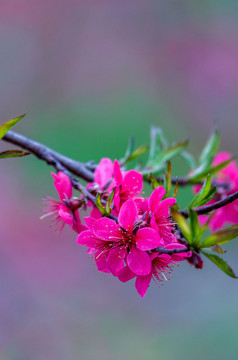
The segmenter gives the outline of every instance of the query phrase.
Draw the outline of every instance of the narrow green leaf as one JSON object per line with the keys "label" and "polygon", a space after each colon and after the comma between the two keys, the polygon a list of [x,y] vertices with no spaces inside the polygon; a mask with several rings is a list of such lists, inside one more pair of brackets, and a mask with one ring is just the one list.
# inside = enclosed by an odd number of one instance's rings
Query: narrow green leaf
{"label": "narrow green leaf", "polygon": [[143,145],[139,147],[131,153],[128,157],[124,159],[123,164],[124,165],[130,161],[131,161],[135,159],[143,154],[149,150],[149,146],[147,145]]}
{"label": "narrow green leaf", "polygon": [[127,149],[125,154],[124,159],[128,158],[133,152],[134,150],[134,137],[130,137],[129,140]]}
{"label": "narrow green leaf", "polygon": [[158,127],[153,126],[151,127],[150,138],[150,148],[148,162],[149,163],[153,162],[154,160],[163,149],[167,148],[167,142],[164,136],[162,129]]}
{"label": "narrow green leaf", "polygon": [[107,213],[105,207],[102,205],[101,200],[101,195],[102,194],[98,193],[97,192],[95,204],[100,211],[103,215],[107,215],[105,214]]}
{"label": "narrow green leaf", "polygon": [[204,162],[192,172],[188,175],[189,184],[190,183],[196,183],[199,181],[204,179],[208,174],[212,164],[212,160],[208,159]]}
{"label": "narrow green leaf", "polygon": [[172,208],[171,211],[171,215],[173,218],[177,223],[183,234],[185,238],[188,242],[190,244],[192,244],[193,240],[190,227],[189,226],[185,219],[180,213],[176,211]]}
{"label": "narrow green leaf", "polygon": [[194,242],[197,243],[199,242],[200,228],[200,226],[197,213],[191,209],[189,209],[189,213],[190,225],[192,236]]}
{"label": "narrow green leaf", "polygon": [[114,187],[111,193],[108,198],[106,206],[106,210],[107,214],[110,214],[112,209],[111,208],[112,203],[114,196],[115,192],[115,188]]}
{"label": "narrow green leaf", "polygon": [[158,181],[155,176],[154,176],[150,173],[148,177],[148,179],[150,182],[153,189],[153,190],[157,187],[162,185],[161,182]]}
{"label": "narrow green leaf", "polygon": [[211,185],[211,175],[208,175],[208,176],[202,187],[198,193],[196,195],[191,202],[190,201],[189,207],[194,207],[201,206],[202,201],[205,197],[206,198],[210,191]]}
{"label": "narrow green leaf", "polygon": [[217,244],[215,245],[211,248],[213,252],[215,252],[219,254],[224,254],[225,252],[220,245]]}
{"label": "narrow green leaf", "polygon": [[16,118],[10,120],[6,122],[0,126],[0,139],[2,139],[7,132],[18,122],[27,114],[23,114],[25,115],[22,115]]}
{"label": "narrow green leaf", "polygon": [[165,180],[164,185],[166,192],[166,196],[165,196],[166,198],[169,197],[170,191],[172,187],[171,178],[171,171],[172,173],[171,163],[169,160],[167,163],[167,173],[165,175]]}
{"label": "narrow green leaf", "polygon": [[195,169],[196,167],[196,161],[193,155],[187,151],[182,151],[180,155],[186,160],[188,165],[190,169]]}
{"label": "narrow green leaf", "polygon": [[154,163],[164,163],[170,160],[174,157],[179,154],[188,146],[189,142],[187,139],[186,141],[180,142],[170,147],[161,153],[154,161]]}
{"label": "narrow green leaf", "polygon": [[1,152],[0,155],[0,159],[5,158],[20,157],[28,155],[30,155],[30,152],[27,152],[19,150],[9,150],[7,151]]}
{"label": "narrow green leaf", "polygon": [[230,159],[223,162],[215,166],[212,166],[206,167],[202,165],[197,169],[196,169],[194,173],[189,175],[188,177],[189,181],[190,184],[200,181],[209,174],[212,175],[226,167],[234,158],[230,158]]}
{"label": "narrow green leaf", "polygon": [[223,244],[232,240],[238,236],[238,225],[234,225],[222,230],[218,231],[212,234],[206,238],[201,242],[201,248],[207,248],[213,246],[217,244],[219,245]]}
{"label": "narrow green leaf", "polygon": [[176,182],[173,193],[173,197],[176,198],[178,194],[178,190],[179,188],[177,179]]}
{"label": "narrow green leaf", "polygon": [[232,268],[221,258],[217,255],[205,252],[206,251],[202,251],[202,253],[216,265],[225,273],[231,277],[233,278],[237,278],[237,277],[234,272]]}
{"label": "narrow green leaf", "polygon": [[214,196],[216,192],[217,188],[215,185],[214,187],[212,187],[206,197],[201,200],[198,206],[201,206],[208,203]]}
{"label": "narrow green leaf", "polygon": [[[214,217],[215,213],[211,213],[213,214],[209,214],[208,218],[204,225],[203,224],[200,228],[200,230],[197,240],[199,241],[201,240],[204,234],[207,229],[210,222],[213,217]],[[200,245],[199,246],[200,248]]]}
{"label": "narrow green leaf", "polygon": [[217,129],[211,136],[208,140],[202,152],[199,160],[200,164],[201,164],[209,158],[213,160],[214,156],[219,149],[220,141],[220,133]]}

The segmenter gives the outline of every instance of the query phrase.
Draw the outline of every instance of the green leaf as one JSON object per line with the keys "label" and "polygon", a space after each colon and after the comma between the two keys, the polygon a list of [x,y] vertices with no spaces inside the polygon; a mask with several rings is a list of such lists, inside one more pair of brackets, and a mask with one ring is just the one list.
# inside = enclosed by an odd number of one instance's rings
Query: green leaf
{"label": "green leaf", "polygon": [[95,204],[100,211],[103,215],[107,215],[105,214],[107,213],[105,208],[102,204],[101,199],[101,194],[99,193],[97,193],[96,198]]}
{"label": "green leaf", "polygon": [[224,254],[225,252],[221,247],[221,246],[217,244],[215,245],[211,248],[213,252],[215,252],[219,254]]}
{"label": "green leaf", "polygon": [[178,194],[178,188],[179,190],[178,181],[177,179],[176,182],[173,193],[173,197],[176,198]]}
{"label": "green leaf", "polygon": [[150,147],[148,163],[150,163],[154,161],[155,157],[157,157],[160,152],[162,152],[163,149],[167,148],[167,142],[164,136],[162,129],[158,127],[153,126],[151,127],[150,138]]}
{"label": "green leaf", "polygon": [[0,126],[0,139],[2,139],[7,132],[18,122],[27,114],[23,114],[25,115],[22,115],[16,118],[10,120],[6,122]]}
{"label": "green leaf", "polygon": [[187,151],[182,151],[180,155],[186,160],[190,169],[195,169],[196,167],[196,161],[193,155]]}
{"label": "green leaf", "polygon": [[149,150],[149,146],[147,145],[143,145],[139,147],[135,150],[126,158],[122,161],[123,165],[124,165],[130,161],[134,160],[135,159],[143,154]]}
{"label": "green leaf", "polygon": [[164,187],[166,191],[166,193],[165,198],[169,197],[169,194],[172,186],[171,179],[171,163],[169,160],[167,163],[167,173],[165,173],[164,178],[165,179],[164,183]]}
{"label": "green leaf", "polygon": [[135,140],[134,142],[134,137],[130,137],[129,140],[127,149],[125,154],[125,158],[129,157],[133,152],[134,150],[134,144]]}
{"label": "green leaf", "polygon": [[201,206],[208,203],[214,196],[216,192],[217,188],[216,186],[215,186],[211,188],[207,196],[201,200],[200,204],[198,205]]}
{"label": "green leaf", "polygon": [[20,157],[28,155],[30,155],[30,152],[27,152],[19,150],[9,150],[7,151],[1,152],[0,155],[0,159],[5,158]]}
{"label": "green leaf", "polygon": [[112,203],[114,196],[115,192],[115,188],[114,187],[109,197],[108,198],[106,206],[106,210],[107,214],[110,214],[112,209],[111,208]]}
{"label": "green leaf", "polygon": [[190,184],[200,181],[209,174],[212,175],[226,167],[234,159],[233,157],[215,166],[204,166],[207,164],[202,165],[198,168],[196,169],[194,173],[189,175],[188,177],[189,181]]}
{"label": "green leaf", "polygon": [[189,213],[190,225],[192,236],[194,242],[197,243],[199,242],[200,228],[200,226],[197,213],[191,209],[189,209]]}
{"label": "green leaf", "polygon": [[158,181],[155,176],[150,173],[148,177],[149,182],[150,182],[153,189],[153,190],[157,187],[162,185],[161,182]]}
{"label": "green leaf", "polygon": [[206,251],[202,251],[202,253],[216,265],[225,273],[231,277],[233,278],[237,278],[237,277],[231,267],[221,258],[217,255],[205,252]]}
{"label": "green leaf", "polygon": [[211,136],[208,140],[202,152],[199,161],[201,165],[205,160],[206,162],[208,158],[212,160],[219,149],[220,143],[220,133],[217,129]]}
{"label": "green leaf", "polygon": [[32,154],[29,152],[27,152],[19,150],[9,150],[7,151],[1,152],[0,155],[0,159],[5,158],[21,157]]}
{"label": "green leaf", "polygon": [[177,223],[182,232],[183,235],[190,245],[191,243],[192,245],[193,240],[190,227],[189,227],[188,223],[187,223],[185,218],[178,212],[172,208],[171,211],[171,215],[173,218]]}
{"label": "green leaf", "polygon": [[210,191],[211,185],[211,175],[208,175],[208,176],[202,187],[198,193],[196,195],[191,202],[190,201],[189,207],[194,207],[201,206],[201,204],[204,198],[206,198]]}
{"label": "green leaf", "polygon": [[223,244],[232,240],[238,236],[238,225],[234,225],[222,230],[218,231],[212,234],[206,238],[201,242],[201,248],[207,248],[213,246],[217,244],[219,245]]}
{"label": "green leaf", "polygon": [[[207,220],[203,226],[200,226],[200,231],[197,239],[198,241],[199,242],[203,236],[208,227],[209,224],[211,220],[215,214],[213,213],[209,215]],[[199,246],[200,248],[200,245]]]}
{"label": "green leaf", "polygon": [[186,141],[180,142],[170,147],[161,153],[154,161],[155,165],[157,163],[164,163],[170,160],[174,157],[179,154],[188,146],[189,142],[187,139]]}

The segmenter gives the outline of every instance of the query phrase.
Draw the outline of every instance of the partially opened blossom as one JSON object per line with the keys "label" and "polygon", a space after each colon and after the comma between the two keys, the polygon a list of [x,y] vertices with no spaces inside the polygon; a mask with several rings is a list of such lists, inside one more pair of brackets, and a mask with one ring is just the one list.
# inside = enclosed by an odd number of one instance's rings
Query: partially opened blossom
{"label": "partially opened blossom", "polygon": [[115,185],[115,182],[113,178],[114,177],[113,170],[113,163],[111,159],[109,158],[102,158],[97,167],[94,173],[94,182],[98,185],[99,185],[100,190],[104,190],[105,188],[110,193]]}
{"label": "partially opened blossom", "polygon": [[86,246],[93,250],[95,253],[95,258],[99,271],[111,272],[115,276],[125,265],[125,260],[127,263],[129,268],[137,275],[148,275],[151,271],[151,259],[147,252],[148,251],[164,244],[155,230],[148,227],[143,227],[136,230],[135,226],[139,220],[136,203],[132,200],[127,200],[122,206],[119,212],[118,221],[118,225],[114,220],[104,217],[98,220],[92,219],[86,222],[90,230],[84,231],[79,235],[77,240],[79,244]]}
{"label": "partially opened blossom", "polygon": [[[108,158],[102,158],[96,169],[94,173],[94,183],[87,184],[87,188],[91,189],[95,189],[96,191],[101,193],[101,198],[106,200],[114,188],[115,192],[113,201],[114,207],[112,213],[117,216],[120,209],[123,204],[129,199],[136,199],[140,193],[143,187],[143,176],[138,172],[134,170],[125,171],[121,171],[120,166],[118,160],[115,159],[114,163]],[[102,215],[99,210],[95,206],[89,216],[99,219]],[[93,204],[89,201],[87,206],[93,206]]]}
{"label": "partially opened blossom", "polygon": [[[236,161],[231,161],[226,167],[218,172],[216,180],[218,184],[223,182],[226,186],[219,186],[215,195],[213,199],[208,204],[212,204],[219,200],[223,199],[227,196],[232,194],[238,190],[238,169]],[[210,221],[209,226],[213,232],[214,231],[230,223],[234,224],[238,223],[238,199],[216,210],[215,214]],[[215,166],[229,159],[233,156],[229,153],[225,152],[221,152],[216,155],[214,159],[213,164]],[[202,225],[207,221],[208,216],[199,216],[199,219]],[[198,192],[201,188],[197,186],[194,188],[194,192]]]}
{"label": "partially opened blossom", "polygon": [[[137,275],[127,266],[122,269],[118,274],[119,281],[126,282],[136,277],[135,286],[137,291],[143,299],[145,295],[152,279],[158,284],[162,283],[165,279],[166,282],[169,279],[174,266],[174,264],[178,263],[186,258],[192,254],[186,252],[182,253],[174,254],[168,255],[170,254],[161,254],[158,252],[151,252],[149,255],[152,263],[151,272],[144,276]],[[186,246],[179,244],[171,244],[165,246],[165,249],[171,250],[172,249],[182,249]]]}
{"label": "partially opened blossom", "polygon": [[51,173],[51,174],[54,179],[54,185],[58,193],[60,200],[57,200],[49,197],[46,201],[47,205],[46,214],[41,217],[43,218],[46,216],[53,216],[55,222],[60,225],[60,230],[62,230],[65,224],[68,224],[72,229],[78,233],[87,229],[81,222],[78,209],[80,200],[72,198],[73,191],[71,182],[68,176],[62,172],[58,172],[57,174]]}

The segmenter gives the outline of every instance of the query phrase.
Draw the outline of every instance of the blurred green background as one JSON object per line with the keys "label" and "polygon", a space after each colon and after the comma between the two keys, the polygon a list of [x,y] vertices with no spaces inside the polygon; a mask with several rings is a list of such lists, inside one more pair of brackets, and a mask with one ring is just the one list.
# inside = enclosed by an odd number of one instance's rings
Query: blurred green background
{"label": "blurred green background", "polygon": [[[161,126],[170,141],[190,139],[190,149],[194,156],[198,154],[216,122],[222,130],[222,151],[237,152],[238,115],[238,1],[204,0],[157,1],[133,0],[122,1],[114,0],[43,0],[39,2],[27,0],[0,0],[0,71],[1,123],[26,112],[28,116],[14,129],[69,156],[84,161],[108,156],[120,158],[124,154],[130,135],[134,136],[138,145],[149,142],[149,125]],[[142,301],[136,293],[133,282],[124,285],[112,277],[97,272],[85,251],[76,244],[75,235],[67,228],[59,235],[49,226],[50,222],[38,220],[42,214],[42,198],[56,195],[48,167],[33,157],[2,160],[0,178],[1,189],[0,228],[1,253],[0,258],[0,334],[0,360],[43,360],[47,359],[68,360],[154,359],[167,360],[194,359],[235,360],[238,356],[238,312],[237,308],[238,292],[237,283],[206,262],[203,271],[194,270],[185,262],[174,273],[174,279],[159,289],[154,283]],[[237,273],[238,245],[234,243],[227,245],[228,253],[225,257]],[[189,169],[178,159],[173,165],[173,174],[182,175]],[[180,194],[181,202],[186,203],[189,195],[189,191]],[[0,150],[10,148],[6,143],[0,143]]]}

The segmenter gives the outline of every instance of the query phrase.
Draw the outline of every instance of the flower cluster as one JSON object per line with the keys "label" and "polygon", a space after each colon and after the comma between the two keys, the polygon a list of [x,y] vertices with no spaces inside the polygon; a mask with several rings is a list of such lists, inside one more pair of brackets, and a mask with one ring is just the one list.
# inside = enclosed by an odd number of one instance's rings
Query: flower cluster
{"label": "flower cluster", "polygon": [[[98,165],[94,173],[94,182],[87,184],[87,189],[93,196],[100,195],[100,206],[95,202],[88,201],[82,194],[80,198],[73,197],[73,191],[71,181],[67,175],[62,172],[52,175],[54,179],[54,184],[60,200],[48,199],[47,215],[53,215],[56,222],[60,224],[60,228],[67,224],[78,233],[77,243],[88,248],[88,253],[94,257],[98,270],[102,272],[109,273],[116,277],[123,283],[135,278],[136,291],[144,298],[152,278],[158,285],[169,278],[174,265],[185,259],[197,268],[202,268],[202,260],[196,250],[189,251],[184,237],[170,215],[170,209],[176,202],[175,197],[168,197],[164,187],[158,186],[154,189],[149,198],[143,196],[143,175],[136,170],[122,171],[117,160],[113,162],[107,158],[103,158]],[[238,170],[235,162],[231,162],[217,174],[216,182],[218,186],[214,198],[208,203],[213,203],[238,190]],[[232,203],[219,209],[210,221],[210,226],[213,231],[228,222],[236,223],[238,219],[237,200]],[[230,158],[230,154],[220,153],[214,158],[214,167]],[[81,223],[79,212],[80,208],[89,209],[89,215],[84,218],[85,226]],[[207,219],[207,215],[199,219],[202,224]],[[201,187],[197,186],[193,191],[198,192]]]}
{"label": "flower cluster", "polygon": [[167,279],[174,265],[190,255],[186,252],[177,254],[162,254],[156,249],[162,247],[168,250],[176,248],[181,249],[186,247],[179,243],[175,235],[175,231],[169,210],[176,202],[176,198],[169,198],[163,199],[165,195],[165,189],[161,186],[157,187],[148,198],[142,196],[143,180],[142,174],[134,170],[122,171],[117,160],[112,163],[111,159],[103,158],[94,173],[94,183],[88,184],[87,188],[101,194],[101,198],[106,202],[114,188],[114,194],[111,209],[112,218],[103,216],[96,206],[89,202],[87,204],[89,208],[93,206],[89,217],[85,217],[85,226],[81,224],[78,208],[85,206],[82,200],[72,198],[72,187],[69,178],[64,173],[52,174],[55,180],[54,184],[59,195],[60,201],[49,199],[49,213],[55,215],[56,219],[68,224],[78,233],[77,243],[88,248],[88,252],[94,256],[98,270],[106,273],[110,273],[123,282],[136,278],[135,286],[139,294],[144,297],[152,277],[158,284]]}

